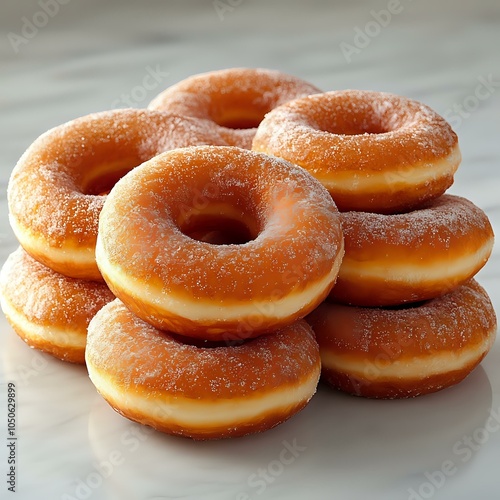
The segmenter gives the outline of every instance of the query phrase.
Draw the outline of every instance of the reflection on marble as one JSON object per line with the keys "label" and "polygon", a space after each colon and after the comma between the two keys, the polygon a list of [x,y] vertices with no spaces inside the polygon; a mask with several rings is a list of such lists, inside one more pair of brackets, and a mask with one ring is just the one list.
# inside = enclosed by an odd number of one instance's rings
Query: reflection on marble
{"label": "reflection on marble", "polygon": [[[359,88],[394,92],[423,101],[454,122],[464,158],[450,192],[470,198],[488,213],[496,233],[500,235],[500,153],[498,145],[500,101],[499,44],[500,5],[497,0],[479,0],[473,3],[400,0],[398,10],[383,27],[374,26],[374,14],[388,9],[389,1],[332,2],[327,0],[221,1],[227,7],[221,17],[212,3],[199,0],[131,2],[65,2],[53,0],[60,8],[14,51],[9,33],[22,34],[24,19],[42,21],[41,2],[11,2],[2,6],[2,91],[0,95],[0,125],[3,140],[0,161],[0,262],[17,247],[7,217],[6,188],[10,171],[27,146],[46,129],[82,115],[116,106],[145,106],[159,91],[189,75],[219,68],[241,66],[274,68],[299,76],[324,89]],[[114,412],[97,394],[83,367],[71,366],[28,348],[13,332],[2,315],[0,319],[0,407],[5,408],[6,382],[16,382],[18,399],[18,473],[16,498],[119,500],[212,499],[407,499],[430,498],[443,499],[498,498],[499,428],[492,416],[500,412],[500,346],[498,341],[480,367],[460,385],[432,395],[406,401],[372,401],[342,395],[322,386],[307,408],[286,423],[264,434],[229,441],[201,443],[163,435],[131,422]],[[500,251],[497,245],[487,266],[478,274],[478,280],[489,291],[496,310],[500,310]],[[340,48],[343,42],[357,47],[348,61]],[[145,88],[144,77],[154,71],[158,78]],[[477,98],[475,89],[484,79],[490,83]],[[0,455],[1,471],[7,468],[5,451]],[[450,473],[444,476],[439,471],[451,462]],[[5,436],[5,418],[0,416],[0,428]],[[4,498],[7,484],[2,481],[0,497]],[[359,31],[370,34],[362,41]]]}
{"label": "reflection on marble", "polygon": [[[199,443],[175,437],[159,435],[127,420],[116,414],[99,398],[93,403],[89,416],[89,439],[98,463],[109,462],[111,457],[121,457],[106,483],[114,484],[117,491],[127,480],[128,464],[144,478],[161,472],[169,486],[163,498],[182,497],[184,486],[196,472],[197,480],[203,484],[212,482],[216,471],[224,470],[224,477],[218,480],[215,498],[238,498],[238,492],[252,497],[265,489],[268,498],[277,498],[284,483],[307,477],[309,481],[293,485],[297,498],[306,498],[312,487],[316,498],[327,498],[332,470],[336,473],[336,490],[341,498],[362,498],[368,483],[375,498],[402,498],[409,484],[406,479],[413,475],[418,482],[419,476],[436,469],[446,460],[453,460],[462,470],[469,462],[462,464],[461,446],[457,444],[457,436],[468,436],[485,424],[490,412],[492,397],[491,387],[483,369],[478,369],[460,386],[418,400],[402,401],[373,401],[345,396],[322,386],[306,410],[290,421],[267,433],[238,440]],[[286,443],[296,450],[296,456],[288,454],[282,467],[275,463]],[[138,497],[147,485],[129,485]],[[165,467],[165,450],[176,459]],[[364,477],[364,482],[358,482],[357,477]]]}

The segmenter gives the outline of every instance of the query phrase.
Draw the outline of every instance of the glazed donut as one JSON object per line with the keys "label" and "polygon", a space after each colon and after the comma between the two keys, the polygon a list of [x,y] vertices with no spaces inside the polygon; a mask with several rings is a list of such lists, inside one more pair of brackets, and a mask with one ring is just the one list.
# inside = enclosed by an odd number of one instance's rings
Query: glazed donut
{"label": "glazed donut", "polygon": [[95,247],[99,213],[106,197],[101,194],[108,192],[116,181],[128,171],[159,153],[177,147],[200,144],[226,144],[219,136],[198,120],[144,110],[124,109],[92,114],[69,122],[50,130],[35,140],[18,162],[12,173],[8,188],[8,198],[11,225],[18,240],[28,253],[53,270],[71,277],[98,280],[102,279],[95,262]]}
{"label": "glazed donut", "polygon": [[[304,170],[287,162],[240,148],[200,146],[174,150],[160,155],[130,172],[117,183],[105,202],[100,218],[96,257],[102,275],[114,293],[138,316],[158,328],[184,335],[212,340],[224,340],[249,338],[289,324],[310,312],[328,295],[335,281],[343,254],[343,242],[339,214],[326,189]],[[210,233],[212,229],[227,231],[224,245],[194,239],[197,233]]]}
{"label": "glazed donut", "polygon": [[277,106],[296,98],[321,92],[318,88],[298,78],[277,71],[262,69],[235,68],[194,75],[168,88],[157,96],[149,105],[149,109],[171,112],[207,120],[216,131],[231,145],[251,149],[252,140],[258,125],[267,113]]}
{"label": "glazed donut", "polygon": [[388,306],[431,299],[449,292],[474,276],[486,263],[491,253],[494,239],[492,227],[485,213],[471,202],[458,196],[444,195],[411,212],[403,214],[387,215],[359,212],[343,212],[341,217],[345,243],[345,253],[336,285],[329,296],[336,301],[363,306]]}
{"label": "glazed donut", "polygon": [[84,363],[87,328],[90,321],[99,309],[115,298],[104,283],[69,278],[55,272],[41,264],[20,247],[9,256],[0,273],[0,297],[2,310],[15,332],[30,346],[50,354],[59,359],[75,363]]}
{"label": "glazed donut", "polygon": [[301,320],[276,332],[233,346],[206,344],[192,345],[166,331],[160,331],[133,315],[117,298],[101,310],[89,324],[86,359],[89,376],[99,392],[114,409],[126,417],[164,432],[202,439],[233,437],[266,430],[286,420],[305,406],[316,391],[320,373],[320,358],[317,344],[309,325]]}
{"label": "glazed donut", "polygon": [[407,398],[436,391],[460,382],[480,363],[493,344],[496,334],[496,317],[488,295],[475,280],[471,280],[449,294],[426,302],[393,308],[362,308],[325,302],[307,318],[315,333],[320,347],[323,379],[333,387],[355,395],[376,398]]}
{"label": "glazed donut", "polygon": [[295,100],[272,110],[260,124],[254,139],[252,149],[285,159],[303,167],[320,180],[329,191],[341,211],[361,211],[385,213],[395,213],[408,210],[427,200],[438,197],[452,184],[454,174],[461,160],[457,137],[447,122],[430,108],[416,101],[388,93],[354,90],[328,92]]}

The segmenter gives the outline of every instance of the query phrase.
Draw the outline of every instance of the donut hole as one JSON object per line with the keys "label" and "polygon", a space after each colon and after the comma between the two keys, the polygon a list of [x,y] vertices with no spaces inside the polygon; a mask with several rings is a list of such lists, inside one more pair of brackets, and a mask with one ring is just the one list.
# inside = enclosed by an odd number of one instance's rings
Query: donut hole
{"label": "donut hole", "polygon": [[254,240],[256,236],[250,227],[244,221],[225,214],[193,213],[179,225],[181,232],[187,236],[195,240],[216,245],[240,245],[248,242]]}
{"label": "donut hole", "polygon": [[248,129],[257,128],[263,119],[266,112],[265,110],[236,108],[228,108],[223,110],[219,110],[212,113],[212,120],[220,126],[232,129]]}
{"label": "donut hole", "polygon": [[120,172],[111,172],[98,177],[92,180],[84,189],[84,193],[90,195],[107,195],[118,181],[130,171],[130,169],[127,169]]}
{"label": "donut hole", "polygon": [[91,195],[104,195],[108,194],[117,182],[135,167],[141,163],[141,161],[137,159],[127,159],[98,165],[88,171],[85,177],[81,181],[81,189],[84,194]]}
{"label": "donut hole", "polygon": [[395,127],[390,125],[384,117],[377,114],[372,110],[371,112],[365,110],[364,114],[347,109],[336,111],[337,112],[326,113],[322,116],[315,116],[313,127],[323,132],[339,135],[353,135],[376,134],[382,134],[392,131]]}

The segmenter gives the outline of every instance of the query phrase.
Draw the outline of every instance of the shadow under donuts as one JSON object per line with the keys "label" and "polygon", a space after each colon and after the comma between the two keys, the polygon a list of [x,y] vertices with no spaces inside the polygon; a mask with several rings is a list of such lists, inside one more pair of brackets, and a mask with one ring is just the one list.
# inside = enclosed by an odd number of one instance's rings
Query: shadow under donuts
{"label": "shadow under donuts", "polygon": [[107,461],[116,450],[123,459],[114,469],[103,485],[110,494],[158,500],[176,497],[213,499],[262,498],[287,498],[287,492],[292,491],[300,498],[329,498],[334,491],[336,498],[407,498],[408,488],[424,479],[423,472],[437,470],[445,460],[452,460],[459,468],[467,466],[456,453],[457,442],[484,424],[490,413],[492,398],[491,385],[484,369],[479,367],[459,385],[430,395],[404,400],[373,400],[348,396],[321,384],[318,392],[304,410],[283,424],[267,432],[242,438],[216,441],[197,441],[163,434],[127,420],[114,412],[101,397],[96,398],[89,414],[89,440],[98,461]]}

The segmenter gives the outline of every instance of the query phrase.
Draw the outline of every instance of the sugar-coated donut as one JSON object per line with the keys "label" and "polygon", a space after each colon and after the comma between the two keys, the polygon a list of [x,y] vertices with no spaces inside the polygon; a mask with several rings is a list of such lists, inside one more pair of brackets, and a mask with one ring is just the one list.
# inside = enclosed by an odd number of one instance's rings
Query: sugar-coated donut
{"label": "sugar-coated donut", "polygon": [[284,421],[304,407],[315,392],[320,373],[320,358],[317,344],[309,325],[301,320],[276,332],[232,346],[192,345],[168,332],[158,330],[133,315],[117,298],[101,310],[89,324],[86,360],[89,376],[99,392],[115,410],[128,418],[164,432],[200,439],[235,437],[268,429]]}
{"label": "sugar-coated donut", "polygon": [[66,277],[51,270],[34,259],[20,247],[9,256],[0,273],[0,296],[2,309],[7,319],[17,334],[30,346],[50,354],[62,360],[77,363],[84,363],[87,328],[90,321],[99,309],[115,298],[106,285],[102,283]]}
{"label": "sugar-coated donut", "polygon": [[18,162],[12,173],[8,188],[8,197],[11,225],[19,242],[33,257],[58,272],[71,277],[102,280],[95,261],[95,247],[99,214],[105,199],[104,195],[120,177],[136,166],[165,150],[196,144],[226,144],[216,133],[199,120],[144,110],[126,109],[92,114],[69,122],[50,130],[35,140]]}
{"label": "sugar-coated donut", "polygon": [[[166,152],[136,168],[118,182],[106,200],[100,218],[96,257],[103,276],[113,292],[137,315],[157,327],[187,336],[218,340],[249,338],[291,323],[314,309],[329,293],[335,281],[343,254],[343,240],[339,215],[333,201],[323,186],[304,170],[285,161],[235,147],[198,146]],[[194,239],[213,230],[226,232],[225,244],[215,244]]]}
{"label": "sugar-coated donut", "polygon": [[227,141],[231,145],[251,149],[252,141],[256,128],[267,112],[280,105],[293,99],[321,92],[318,88],[296,77],[276,71],[264,69],[235,68],[194,75],[168,88],[157,96],[149,105],[150,109],[171,112],[207,120]]}
{"label": "sugar-coated donut", "polygon": [[474,280],[470,281],[446,295],[426,302],[393,308],[365,308],[329,303],[325,302],[306,318],[314,330],[320,347],[323,379],[335,388],[355,395],[377,398],[407,398],[436,391],[460,382],[480,363],[493,344],[496,334],[496,319],[493,307],[485,290]]}
{"label": "sugar-coated donut", "polygon": [[276,108],[268,114],[260,124],[254,139],[252,149],[286,159],[305,168],[326,186],[341,211],[351,210],[384,213],[395,213],[413,208],[423,201],[440,196],[452,183],[454,174],[461,160],[457,137],[447,122],[430,108],[416,101],[388,93],[354,90],[328,92],[295,100]]}
{"label": "sugar-coated donut", "polygon": [[417,210],[405,214],[388,215],[360,212],[343,212],[341,217],[345,243],[345,252],[337,282],[330,295],[334,300],[355,305],[368,306],[387,306],[430,299],[445,294],[471,278],[483,267],[491,254],[494,238],[492,227],[485,213],[470,201],[457,196],[444,195],[427,203]]}

